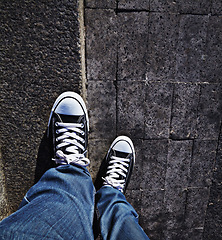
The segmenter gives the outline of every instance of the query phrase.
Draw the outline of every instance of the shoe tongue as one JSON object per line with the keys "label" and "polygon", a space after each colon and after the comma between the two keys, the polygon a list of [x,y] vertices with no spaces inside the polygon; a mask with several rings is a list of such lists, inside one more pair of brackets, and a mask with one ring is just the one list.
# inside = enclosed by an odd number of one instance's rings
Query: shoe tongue
{"label": "shoe tongue", "polygon": [[65,115],[59,114],[60,117],[62,122],[67,123],[81,123],[81,122],[83,118],[83,116],[77,116],[69,115]]}
{"label": "shoe tongue", "polygon": [[[129,153],[122,152],[115,150],[113,150],[113,155],[117,157],[124,158],[129,158]],[[118,179],[121,180],[125,179],[125,177],[121,175],[119,175]]]}
{"label": "shoe tongue", "polygon": [[114,156],[122,158],[127,158],[129,154],[129,153],[122,152],[115,150],[114,151]]}
{"label": "shoe tongue", "polygon": [[[84,117],[85,116],[77,116],[69,115],[57,114],[57,118],[58,118],[60,122],[67,123],[81,123]],[[71,152],[67,151],[67,146],[62,147],[61,149],[63,152],[64,153],[69,155],[70,153]],[[79,152],[82,153],[82,149],[79,148]],[[79,135],[81,134],[77,133],[75,134]],[[69,148],[71,147],[70,145]]]}

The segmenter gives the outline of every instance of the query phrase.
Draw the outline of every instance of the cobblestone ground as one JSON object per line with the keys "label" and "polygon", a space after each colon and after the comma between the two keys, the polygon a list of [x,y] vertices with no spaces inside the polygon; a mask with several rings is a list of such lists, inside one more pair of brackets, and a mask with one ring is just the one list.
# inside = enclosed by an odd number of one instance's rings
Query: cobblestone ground
{"label": "cobblestone ground", "polygon": [[221,209],[222,179],[221,159],[222,151],[221,121],[222,111],[222,4],[220,0],[189,1],[175,0],[164,1],[160,0],[136,0],[102,1],[86,0],[85,5],[86,47],[87,86],[88,102],[91,128],[89,150],[89,155],[92,163],[90,172],[95,176],[102,160],[110,144],[117,135],[124,134],[132,137],[136,150],[136,164],[133,176],[126,195],[129,201],[139,213],[141,225],[152,240],[163,239],[198,239],[222,239]]}

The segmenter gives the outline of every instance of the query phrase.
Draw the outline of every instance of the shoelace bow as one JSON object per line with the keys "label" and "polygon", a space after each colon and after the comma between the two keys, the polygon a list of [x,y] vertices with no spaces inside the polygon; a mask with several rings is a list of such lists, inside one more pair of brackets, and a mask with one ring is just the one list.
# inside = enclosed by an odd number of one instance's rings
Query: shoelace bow
{"label": "shoelace bow", "polygon": [[[103,178],[105,186],[106,185],[110,185],[116,188],[122,192],[124,192],[123,191],[125,184],[126,172],[127,174],[128,170],[130,159],[126,158],[116,157],[117,156],[112,156],[107,170],[107,174],[105,178]],[[123,178],[120,177],[122,176]]]}
{"label": "shoelace bow", "polygon": [[[56,146],[56,158],[52,160],[54,160],[57,164],[67,164],[74,163],[78,164],[82,166],[88,166],[90,162],[90,160],[89,159],[85,157],[86,152],[85,147],[81,144],[85,144],[85,140],[76,133],[78,133],[82,135],[82,136],[86,133],[81,129],[85,126],[84,125],[83,123],[70,123],[56,122],[55,125],[56,127],[60,127],[56,130],[56,134],[59,135],[56,139],[57,142],[61,142]],[[65,146],[65,152],[67,152],[67,154],[66,154],[60,149],[64,148]],[[84,153],[80,153],[80,148],[83,152]]]}

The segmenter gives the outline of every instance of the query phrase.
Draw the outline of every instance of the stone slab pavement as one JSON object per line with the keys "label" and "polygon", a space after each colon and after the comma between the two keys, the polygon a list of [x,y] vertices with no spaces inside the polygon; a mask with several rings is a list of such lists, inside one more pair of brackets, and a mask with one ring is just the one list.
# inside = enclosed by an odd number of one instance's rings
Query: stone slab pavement
{"label": "stone slab pavement", "polygon": [[187,1],[177,0],[164,1],[160,0],[120,0],[105,1],[85,0],[86,57],[87,92],[90,120],[90,129],[89,156],[92,163],[90,169],[94,178],[110,144],[116,136],[123,134],[132,138],[136,149],[136,164],[129,188],[126,194],[127,198],[140,215],[140,224],[152,240],[193,239],[222,239],[222,196],[221,155],[222,137],[221,133],[222,101],[222,2],[218,0],[207,1],[191,0]]}

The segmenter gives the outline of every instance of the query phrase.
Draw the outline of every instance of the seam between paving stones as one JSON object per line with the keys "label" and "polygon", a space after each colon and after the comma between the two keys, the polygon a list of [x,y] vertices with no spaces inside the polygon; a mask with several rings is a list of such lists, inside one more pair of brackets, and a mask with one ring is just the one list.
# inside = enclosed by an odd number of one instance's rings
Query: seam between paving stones
{"label": "seam between paving stones", "polygon": [[164,11],[155,11],[147,9],[134,9],[116,8],[109,8],[103,7],[105,8],[99,7],[85,7],[85,9],[96,10],[110,10],[114,11],[118,14],[119,13],[135,13],[140,12],[157,13],[162,13],[175,14],[184,15],[201,16],[218,16],[218,17],[222,16],[222,14],[220,13],[214,13],[214,14],[210,12],[205,14],[201,13],[184,12]]}
{"label": "seam between paving stones", "polygon": [[171,139],[171,135],[172,125],[173,112],[174,106],[174,102],[175,88],[175,84],[173,84],[172,94],[171,105],[170,121],[169,128],[169,139]]}
{"label": "seam between paving stones", "polygon": [[[190,84],[199,86],[197,85],[221,85],[221,83],[219,82],[209,83],[211,82],[191,82],[175,81],[167,81],[155,80],[157,81],[153,80],[154,81],[150,80],[145,80],[147,79],[142,80],[126,79],[117,79],[117,82],[140,82],[146,84],[152,83],[156,83],[173,84],[185,84],[189,85]],[[113,82],[116,80],[108,79],[99,79],[87,78],[87,81],[104,81],[109,82],[107,81]]]}

